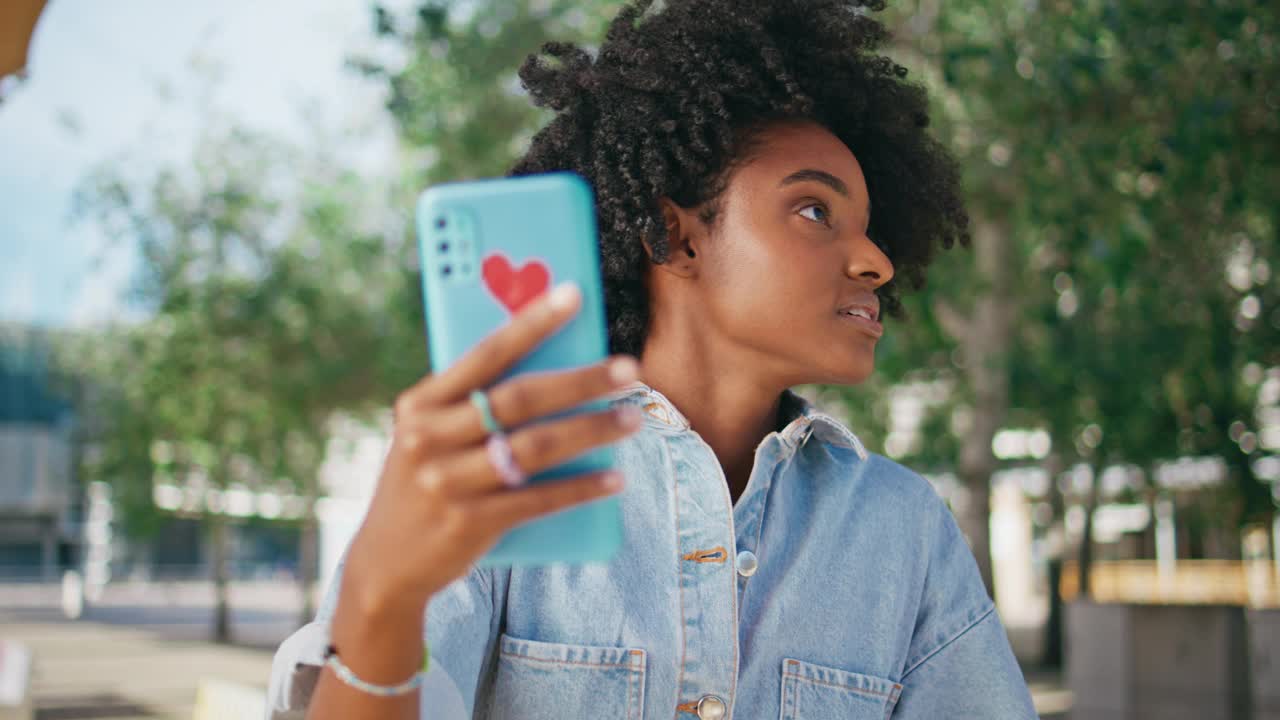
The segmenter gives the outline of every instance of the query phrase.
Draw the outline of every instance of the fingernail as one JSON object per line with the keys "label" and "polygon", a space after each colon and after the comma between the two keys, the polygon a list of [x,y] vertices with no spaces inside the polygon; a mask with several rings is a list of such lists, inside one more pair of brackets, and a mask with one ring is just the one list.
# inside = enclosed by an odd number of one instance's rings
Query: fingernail
{"label": "fingernail", "polygon": [[615,490],[620,489],[623,485],[623,477],[621,473],[617,471],[608,471],[600,479],[601,486],[609,490]]}
{"label": "fingernail", "polygon": [[618,384],[629,382],[633,380],[637,377],[638,369],[638,363],[632,358],[628,356],[616,358],[611,362],[609,369],[609,374],[612,381]]}
{"label": "fingernail", "polygon": [[562,310],[567,309],[572,306],[579,293],[578,289],[574,283],[570,282],[565,282],[556,286],[551,292],[549,298],[549,303],[553,308]]}

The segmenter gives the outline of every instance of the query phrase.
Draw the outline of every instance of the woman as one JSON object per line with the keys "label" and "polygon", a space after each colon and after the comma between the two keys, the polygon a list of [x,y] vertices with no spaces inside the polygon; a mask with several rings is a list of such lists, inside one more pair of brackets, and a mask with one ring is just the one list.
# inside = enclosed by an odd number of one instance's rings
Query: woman
{"label": "woman", "polygon": [[[396,432],[371,508],[316,621],[290,638],[277,654],[270,698],[275,717],[342,718],[923,718],[1034,718],[1029,694],[971,555],[948,510],[921,476],[867,450],[850,430],[788,389],[795,384],[858,384],[871,374],[884,313],[895,311],[898,280],[918,286],[936,248],[967,240],[957,172],[947,153],[927,134],[926,95],[897,64],[873,54],[887,34],[857,3],[834,0],[671,0],[657,13],[641,0],[619,12],[595,58],[574,45],[550,43],[519,70],[534,102],[558,111],[511,173],[574,169],[596,189],[612,357],[608,363],[558,374],[494,382],[501,372],[572,316],[578,300],[572,290],[548,293],[455,366],[406,390],[396,402]],[[625,546],[610,563],[523,568],[477,568],[472,564],[510,527],[540,514],[620,492]],[[596,476],[516,489],[503,484],[604,443],[614,443],[624,486],[604,487]],[[492,434],[607,394],[615,411]],[[420,675],[424,640],[429,641],[429,671]]]}

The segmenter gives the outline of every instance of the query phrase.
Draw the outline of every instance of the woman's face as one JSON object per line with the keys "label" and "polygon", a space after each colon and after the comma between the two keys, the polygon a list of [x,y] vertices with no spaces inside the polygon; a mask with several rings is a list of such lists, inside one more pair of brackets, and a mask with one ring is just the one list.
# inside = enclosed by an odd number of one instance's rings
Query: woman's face
{"label": "woman's face", "polygon": [[[720,203],[720,213],[708,236],[691,238],[697,265],[695,292],[701,296],[702,320],[731,350],[736,362],[751,363],[746,369],[789,385],[809,383],[856,384],[866,379],[874,368],[874,351],[881,331],[877,288],[890,281],[894,271],[888,257],[868,238],[869,195],[860,165],[848,147],[824,127],[811,123],[790,123],[765,130],[750,160],[732,173]],[[870,318],[854,317],[860,310]]]}

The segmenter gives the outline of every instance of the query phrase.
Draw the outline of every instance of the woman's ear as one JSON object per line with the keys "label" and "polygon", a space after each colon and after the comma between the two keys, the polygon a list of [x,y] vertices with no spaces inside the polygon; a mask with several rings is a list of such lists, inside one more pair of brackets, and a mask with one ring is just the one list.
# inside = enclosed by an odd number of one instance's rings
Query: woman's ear
{"label": "woman's ear", "polygon": [[[668,248],[668,256],[666,262],[656,266],[674,274],[687,277],[695,272],[698,255],[696,245],[700,243],[700,222],[694,212],[682,208],[669,198],[663,197],[659,201],[662,212]],[[653,257],[652,249],[647,241],[643,243],[651,261]]]}

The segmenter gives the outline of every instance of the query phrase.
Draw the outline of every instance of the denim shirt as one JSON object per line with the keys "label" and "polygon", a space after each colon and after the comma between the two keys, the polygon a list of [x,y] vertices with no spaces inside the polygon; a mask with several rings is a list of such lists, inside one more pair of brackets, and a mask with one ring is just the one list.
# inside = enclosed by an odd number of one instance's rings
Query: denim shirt
{"label": "denim shirt", "polygon": [[[715,718],[802,720],[1036,718],[1031,697],[972,555],[949,510],[923,477],[867,449],[846,427],[789,389],[782,396],[783,431],[769,433],[757,447],[749,482],[735,504],[716,456],[675,406],[659,392],[639,381],[611,395],[611,403],[634,403],[647,411],[644,428],[613,446],[628,483],[619,495],[624,525],[623,547],[609,563],[531,567],[475,567],[431,598],[426,613],[431,666],[420,693],[422,720],[608,718],[622,720],[707,720]],[[302,717],[317,676],[340,581],[335,578],[315,620],[294,633],[276,652],[268,694],[268,719]]]}

